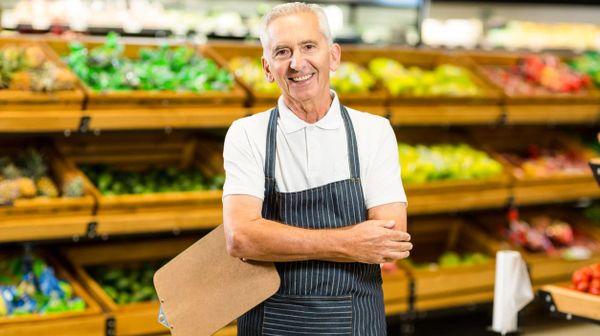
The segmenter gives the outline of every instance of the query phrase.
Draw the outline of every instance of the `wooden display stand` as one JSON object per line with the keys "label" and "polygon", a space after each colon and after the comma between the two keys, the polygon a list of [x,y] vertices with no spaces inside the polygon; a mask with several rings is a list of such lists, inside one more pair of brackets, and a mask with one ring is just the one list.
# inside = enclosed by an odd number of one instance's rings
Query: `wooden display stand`
{"label": "wooden display stand", "polygon": [[461,67],[471,72],[471,80],[482,90],[478,96],[416,96],[404,94],[393,96],[388,92],[390,120],[393,125],[406,126],[441,125],[459,124],[463,125],[494,124],[500,120],[501,116],[500,99],[501,93],[487,81],[477,74],[472,63],[462,56],[433,50],[419,50],[404,48],[376,48],[366,51],[365,57],[372,59],[378,57],[392,58],[407,67],[416,66],[423,69],[430,70],[441,64],[449,64]]}
{"label": "wooden display stand", "polygon": [[418,263],[435,262],[444,251],[451,250],[462,254],[466,252],[478,252],[490,257],[488,263],[479,265],[465,265],[445,268],[440,267],[436,270],[417,268],[410,262],[402,259],[401,264],[406,270],[414,283],[414,310],[419,311],[431,310],[491,301],[493,297],[495,268],[494,263],[494,252],[489,243],[489,238],[475,226],[456,218],[448,217],[432,217],[434,218],[416,219],[412,221],[409,229],[415,249],[410,258]]}
{"label": "wooden display stand", "polygon": [[[0,132],[29,132],[72,131],[77,130],[82,114],[81,110],[84,98],[83,88],[77,84],[73,90],[67,90],[51,92],[38,92],[8,89],[0,89]],[[20,37],[0,37],[0,49],[7,46],[17,46],[21,47],[32,46],[40,47],[48,60],[61,68],[65,68],[64,64],[57,62],[47,51],[40,42],[34,38]]]}
{"label": "wooden display stand", "polygon": [[[520,252],[528,266],[531,280],[533,286],[538,286],[559,281],[565,281],[569,279],[574,271],[582,267],[596,262],[600,262],[600,250],[593,251],[590,259],[582,260],[565,260],[559,254],[551,256],[541,253],[530,252],[525,249],[507,241],[503,237],[497,236],[500,229],[507,228],[508,224],[505,214],[490,214],[477,217],[477,221],[480,227],[486,231],[492,239],[489,244],[496,251],[507,249],[516,250]],[[539,215],[544,215],[563,220],[572,225],[575,232],[598,242],[600,237],[596,229],[589,222],[576,212],[555,207],[551,208],[545,208],[536,209],[534,208],[520,211],[520,217],[529,223],[529,218]]]}
{"label": "wooden display stand", "polygon": [[[144,91],[140,90],[99,92],[91,88],[80,79],[80,83],[86,93],[85,115],[90,117],[89,128],[95,130],[151,129],[170,128],[194,128],[227,127],[235,120],[246,115],[246,111],[243,107],[245,93],[239,85],[234,83],[232,90],[228,92],[204,92]],[[124,57],[135,59],[139,57],[139,50],[146,48],[156,48],[160,46],[160,41],[155,41],[128,39],[123,39],[124,47]],[[61,61],[59,57],[68,54],[70,40],[55,38],[45,38],[46,47],[57,61]],[[78,41],[90,49],[104,44],[104,38],[86,38]],[[194,48],[185,44],[171,44],[171,48],[180,47]]]}
{"label": "wooden display stand", "polygon": [[[146,135],[105,135],[101,143],[90,137],[72,138],[58,143],[58,148],[68,159],[74,170],[77,165],[103,163],[119,169],[138,171],[150,167],[161,167],[194,168],[208,177],[222,172],[222,143],[209,139],[201,139],[186,135],[170,135],[150,134]],[[98,224],[97,231],[98,235],[125,234],[188,230],[193,229],[207,229],[215,227],[222,222],[221,191],[215,190],[105,196],[86,177],[86,181],[97,201],[96,219]]]}
{"label": "wooden display stand", "polygon": [[132,242],[75,247],[64,249],[63,253],[74,269],[76,275],[83,285],[100,304],[110,317],[114,318],[115,324],[115,335],[140,335],[155,334],[167,331],[165,327],[157,322],[159,307],[158,302],[143,302],[120,305],[114,302],[104,291],[99,283],[91,277],[86,268],[93,266],[106,265],[132,265],[147,261],[158,261],[172,258],[194,243],[198,239],[192,238],[184,238],[182,239],[151,240],[142,242]]}
{"label": "wooden display stand", "polygon": [[53,268],[58,278],[68,281],[72,287],[74,296],[81,298],[86,304],[85,310],[78,312],[72,312],[52,313],[44,315],[38,314],[26,316],[4,317],[0,317],[0,336],[9,336],[44,335],[85,336],[102,336],[106,335],[106,319],[99,306],[87,293],[77,281],[57,262],[50,256],[44,255],[43,259]]}
{"label": "wooden display stand", "polygon": [[[510,196],[509,179],[507,173],[503,172],[498,175],[483,179],[463,180],[442,180],[411,184],[405,182],[404,186],[409,202],[408,211],[410,215],[462,211],[476,209],[495,208],[505,206]],[[398,142],[411,145],[424,144],[422,145],[473,143],[457,133],[446,132],[433,135],[412,129],[397,130],[396,137]],[[477,146],[472,146],[476,149],[483,150]]]}
{"label": "wooden display stand", "polygon": [[[71,198],[59,196],[54,198],[38,197],[27,199],[17,199],[11,204],[0,206],[0,242],[26,241],[85,236],[88,224],[92,221],[92,213],[94,205],[94,200],[91,189],[84,187],[84,196]],[[50,175],[56,183],[57,187],[62,193],[64,183],[80,175],[77,171],[71,168],[66,161],[52,146],[44,145],[42,139],[32,139],[28,141],[15,138],[6,138],[1,142],[0,157],[5,155],[15,158],[23,149],[30,147],[39,149],[46,157]]]}
{"label": "wooden display stand", "polygon": [[565,285],[552,284],[544,286],[539,290],[543,300],[547,305],[549,311],[555,314],[563,314],[568,319],[577,318],[581,318],[595,323],[600,324],[600,296],[590,294],[577,291],[569,288]]}
{"label": "wooden display stand", "polygon": [[521,169],[518,163],[512,162],[500,153],[515,154],[526,158],[529,145],[537,145],[540,149],[566,150],[586,161],[595,154],[564,134],[541,129],[515,129],[510,132],[500,132],[496,130],[471,130],[471,141],[478,143],[485,143],[485,147],[489,152],[494,153],[494,157],[505,165],[505,170],[511,175],[513,200],[516,205],[526,205],[574,201],[584,198],[600,198],[600,190],[596,185],[591,171],[586,170],[579,174],[569,174],[557,172],[554,176],[528,176],[520,173]]}
{"label": "wooden display stand", "polygon": [[383,282],[382,286],[383,290],[386,315],[396,315],[405,313],[409,311],[411,293],[410,288],[411,284],[405,270],[401,266],[393,273],[382,273]]}
{"label": "wooden display stand", "polygon": [[480,77],[488,79],[490,83],[503,93],[504,107],[506,111],[505,122],[509,124],[544,124],[567,123],[575,124],[597,122],[600,118],[600,97],[598,90],[592,89],[576,93],[553,94],[551,93],[535,95],[517,94],[510,94],[501,87],[491,82],[482,67],[491,66],[496,66],[504,68],[508,68],[516,66],[521,58],[527,55],[526,53],[489,52],[473,51],[462,53],[475,63],[473,67]]}

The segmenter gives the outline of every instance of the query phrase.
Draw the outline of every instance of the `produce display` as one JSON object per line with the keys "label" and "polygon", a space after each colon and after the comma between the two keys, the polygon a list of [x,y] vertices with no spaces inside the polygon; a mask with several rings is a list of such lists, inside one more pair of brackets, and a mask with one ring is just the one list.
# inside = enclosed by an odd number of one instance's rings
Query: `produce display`
{"label": "produce display", "polygon": [[43,260],[37,257],[18,257],[4,258],[0,259],[0,317],[6,317],[63,312],[83,311],[86,307],[85,301],[74,295],[72,287],[69,282],[57,278],[54,269],[46,264]]}
{"label": "produce display", "polygon": [[595,225],[600,227],[600,204],[596,203],[595,203],[585,209],[584,212],[585,217],[595,224]]}
{"label": "produce display", "polygon": [[438,258],[437,262],[429,263],[419,263],[415,262],[409,258],[407,260],[415,269],[426,269],[431,271],[435,271],[439,269],[458,267],[462,266],[483,265],[487,264],[492,260],[484,254],[477,252],[460,254],[454,251],[446,251]]}
{"label": "produce display", "polygon": [[131,171],[121,170],[105,165],[92,165],[80,167],[104,196],[131,194],[142,194],[168,192],[210,190],[217,190],[222,188],[224,181],[224,175],[219,175],[210,178],[204,177],[198,170],[181,170],[175,167],[161,168],[149,168],[143,171]]}
{"label": "produce display", "polygon": [[104,44],[89,50],[83,44],[76,42],[70,43],[70,53],[65,59],[74,72],[89,86],[96,91],[147,90],[200,92],[217,91],[230,91],[233,84],[233,78],[227,71],[218,67],[214,61],[201,57],[192,48],[186,47],[171,48],[166,45],[152,49],[145,48],[140,50],[138,59],[128,59],[123,56],[124,46],[119,42],[117,33],[109,33]]}
{"label": "produce display", "polygon": [[586,266],[579,269],[572,274],[572,288],[578,291],[583,292],[589,293],[595,295],[600,295],[600,263],[596,263],[589,266]]}
{"label": "produce display", "polygon": [[487,153],[473,148],[467,144],[437,144],[428,146],[419,144],[413,146],[403,143],[399,143],[398,148],[403,182],[407,184],[416,184],[439,180],[461,180],[482,179],[496,176],[502,173],[502,165],[490,157]]}
{"label": "produce display", "polygon": [[[47,162],[43,154],[33,148],[29,148],[20,155],[14,160],[7,156],[0,158],[0,204],[10,203],[18,199],[22,199],[38,197],[47,197],[54,198],[61,195],[59,188],[49,174]],[[82,179],[78,177],[68,181],[62,187],[62,196],[67,197],[81,197],[84,192]]]}
{"label": "produce display", "polygon": [[509,227],[507,233],[509,241],[532,253],[543,253],[550,256],[558,255],[568,260],[575,260],[586,259],[590,257],[592,252],[596,251],[600,248],[599,244],[581,233],[576,231],[571,224],[560,219],[544,215],[532,217],[527,221],[520,219],[518,213],[512,210],[509,214]]}
{"label": "produce display", "polygon": [[484,66],[484,71],[490,80],[504,89],[507,94],[512,95],[518,94],[529,95],[538,95],[564,93],[579,93],[583,92],[591,86],[591,79],[588,75],[575,71],[557,57],[553,55],[544,54],[546,55],[531,55],[521,58],[516,66],[510,67],[505,67],[490,65]]}
{"label": "produce display", "polygon": [[514,172],[515,176],[520,179],[527,178],[552,177],[555,176],[566,176],[589,175],[590,171],[587,161],[582,155],[573,150],[568,150],[541,148],[538,145],[532,144],[527,147],[526,153],[519,154],[511,153],[502,153],[501,155],[515,167]]}
{"label": "produce display", "polygon": [[375,84],[375,79],[367,69],[358,64],[351,62],[342,62],[336,71],[331,74],[331,86],[338,93],[368,93]]}
{"label": "produce display", "polygon": [[48,61],[42,49],[38,46],[27,46],[5,45],[0,48],[0,89],[23,90],[28,90],[38,92],[45,92],[65,90],[71,90],[75,87],[76,79],[71,72],[66,69],[60,68],[53,63]]}
{"label": "produce display", "polygon": [[395,96],[401,95],[424,96],[474,96],[481,95],[481,89],[473,82],[470,72],[464,68],[449,64],[442,64],[430,71],[414,66],[407,68],[400,63],[392,59],[386,58],[375,58],[369,62],[369,69],[374,76],[379,79],[391,94]]}
{"label": "produce display", "polygon": [[589,75],[593,81],[596,87],[600,87],[600,54],[596,51],[588,51],[584,55],[574,58],[570,63],[571,67],[577,71],[577,72]]}
{"label": "produce display", "polygon": [[229,61],[228,65],[235,75],[242,79],[246,83],[252,87],[256,92],[277,94],[279,93],[279,89],[276,83],[271,83],[267,81],[261,62],[260,58],[244,57],[234,57]]}
{"label": "produce display", "polygon": [[154,289],[153,282],[153,275],[166,261],[158,262],[147,262],[137,265],[107,266],[98,266],[89,268],[88,270],[93,279],[98,282],[107,295],[115,302],[119,305],[157,300],[157,295]]}

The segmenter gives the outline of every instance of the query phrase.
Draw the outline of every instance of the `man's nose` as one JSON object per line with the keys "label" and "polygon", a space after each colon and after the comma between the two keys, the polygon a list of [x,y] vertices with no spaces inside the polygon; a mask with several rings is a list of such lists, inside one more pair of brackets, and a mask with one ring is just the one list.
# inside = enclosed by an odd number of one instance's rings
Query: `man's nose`
{"label": "man's nose", "polygon": [[291,59],[290,68],[295,69],[293,70],[299,71],[301,70],[304,64],[305,60],[303,56],[300,52],[294,52]]}

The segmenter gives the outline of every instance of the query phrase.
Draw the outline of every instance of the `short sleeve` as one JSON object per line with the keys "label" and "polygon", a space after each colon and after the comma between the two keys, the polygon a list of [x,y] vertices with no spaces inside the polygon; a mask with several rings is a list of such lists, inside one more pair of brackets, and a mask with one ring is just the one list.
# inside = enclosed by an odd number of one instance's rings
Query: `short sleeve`
{"label": "short sleeve", "polygon": [[244,128],[242,122],[236,121],[230,127],[225,138],[223,155],[224,161],[225,177],[225,181],[223,189],[223,197],[228,195],[239,194],[250,195],[264,200],[264,181],[265,179],[262,160],[253,148],[247,132]]}
{"label": "short sleeve", "polygon": [[398,150],[395,134],[389,122],[385,120],[380,133],[374,133],[382,135],[375,145],[367,173],[364,189],[366,205],[368,209],[381,205],[397,202],[407,202],[407,198],[402,184]]}

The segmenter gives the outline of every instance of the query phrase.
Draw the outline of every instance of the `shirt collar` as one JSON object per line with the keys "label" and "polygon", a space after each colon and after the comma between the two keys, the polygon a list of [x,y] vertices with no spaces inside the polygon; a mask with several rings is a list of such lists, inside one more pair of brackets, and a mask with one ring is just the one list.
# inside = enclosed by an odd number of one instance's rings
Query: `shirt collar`
{"label": "shirt collar", "polygon": [[313,124],[308,123],[296,116],[285,104],[283,100],[283,96],[280,96],[278,100],[279,118],[279,125],[281,125],[284,131],[289,134],[295,132],[308,126],[313,125],[322,129],[327,129],[331,130],[340,128],[342,122],[339,99],[335,91],[330,90],[333,99],[330,107],[325,116],[315,123]]}

